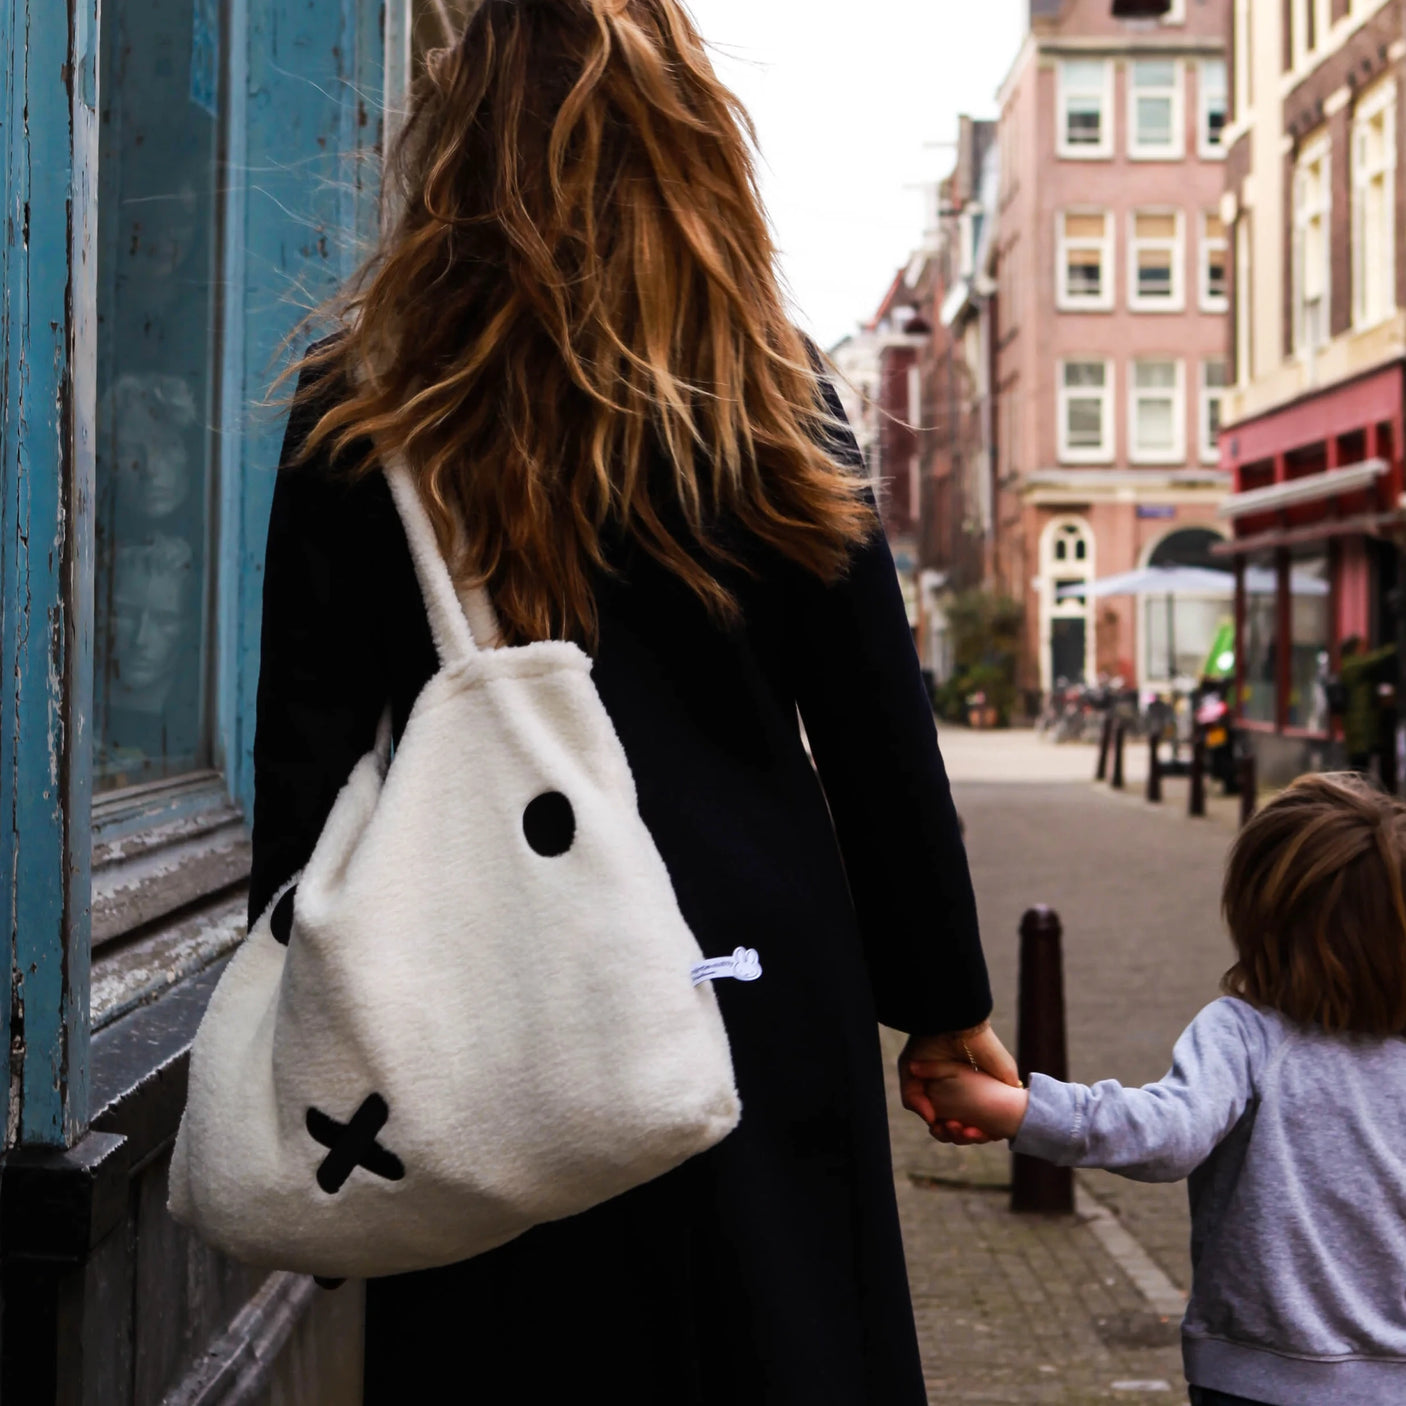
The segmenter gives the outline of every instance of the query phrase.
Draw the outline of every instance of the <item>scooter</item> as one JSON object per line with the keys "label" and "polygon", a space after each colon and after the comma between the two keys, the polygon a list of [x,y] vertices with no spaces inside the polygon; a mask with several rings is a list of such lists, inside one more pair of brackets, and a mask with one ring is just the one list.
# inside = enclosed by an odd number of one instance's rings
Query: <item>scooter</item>
{"label": "scooter", "polygon": [[1236,784],[1236,772],[1230,708],[1224,697],[1217,690],[1208,690],[1196,707],[1195,722],[1201,734],[1205,751],[1207,772],[1222,784],[1225,794],[1231,794]]}

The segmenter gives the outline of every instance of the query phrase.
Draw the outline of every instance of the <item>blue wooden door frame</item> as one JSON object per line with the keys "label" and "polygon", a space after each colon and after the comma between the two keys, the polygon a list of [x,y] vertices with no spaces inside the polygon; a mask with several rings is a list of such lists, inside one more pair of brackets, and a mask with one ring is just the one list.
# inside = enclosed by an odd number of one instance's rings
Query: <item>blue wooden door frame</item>
{"label": "blue wooden door frame", "polygon": [[5,1094],[5,1141],[62,1147],[86,1125],[88,1052],[91,742],[88,729],[92,691],[92,537],[97,119],[97,47],[99,0],[0,0],[0,129],[3,194],[3,457],[0,461],[0,770],[0,868],[10,981],[0,1005],[0,1039],[10,1055]]}
{"label": "blue wooden door frame", "polygon": [[[0,0],[0,285],[3,419],[0,487],[0,866],[11,987],[0,995],[0,1049],[9,1050],[9,1077],[0,1089],[3,1146],[71,1146],[86,1129],[89,1021],[93,556],[99,0]],[[264,538],[284,415],[260,407],[284,339],[307,308],[326,297],[353,268],[375,230],[383,104],[385,36],[403,48],[406,0],[224,0],[229,96],[222,405],[218,738],[228,789],[249,808]]]}

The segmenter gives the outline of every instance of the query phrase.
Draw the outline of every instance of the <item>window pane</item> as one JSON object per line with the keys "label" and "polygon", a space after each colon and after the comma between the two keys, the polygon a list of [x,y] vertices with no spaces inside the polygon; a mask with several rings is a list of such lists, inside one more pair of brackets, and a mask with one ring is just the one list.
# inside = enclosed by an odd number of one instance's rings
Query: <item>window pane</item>
{"label": "window pane", "polygon": [[1277,687],[1276,596],[1273,587],[1273,558],[1260,558],[1247,567],[1247,575],[1253,570],[1252,583],[1262,586],[1260,590],[1248,590],[1246,598],[1244,656],[1244,679],[1241,701],[1244,716],[1250,720],[1273,723],[1277,715]]}
{"label": "window pane", "polygon": [[1102,256],[1097,250],[1072,250],[1067,257],[1067,292],[1072,297],[1100,297],[1102,292]]}
{"label": "window pane", "polygon": [[1140,397],[1137,403],[1136,443],[1139,450],[1171,452],[1175,444],[1173,405],[1171,399],[1159,397]]}
{"label": "window pane", "polygon": [[1138,296],[1146,298],[1169,298],[1173,292],[1172,277],[1172,257],[1169,250],[1140,250],[1138,255],[1137,282]]}
{"label": "window pane", "polygon": [[1175,63],[1170,60],[1140,60],[1134,62],[1132,66],[1134,86],[1138,88],[1172,88],[1175,84]]}
{"label": "window pane", "polygon": [[1177,217],[1173,214],[1138,214],[1135,218],[1135,237],[1139,240],[1161,240],[1174,241],[1177,235]]}
{"label": "window pane", "polygon": [[1068,107],[1066,140],[1073,145],[1099,145],[1101,141],[1102,115],[1101,104],[1097,99],[1072,98]]}
{"label": "window pane", "polygon": [[1138,361],[1134,367],[1135,386],[1139,389],[1174,389],[1176,384],[1176,364],[1170,361]]}
{"label": "window pane", "polygon": [[1170,97],[1139,97],[1136,103],[1137,143],[1142,146],[1171,146],[1173,142],[1173,105]]}
{"label": "window pane", "polygon": [[1102,388],[1105,384],[1106,367],[1104,362],[1066,362],[1064,368],[1064,385],[1069,388]]}
{"label": "window pane", "polygon": [[1066,404],[1068,417],[1067,436],[1069,447],[1075,449],[1101,449],[1103,442],[1102,420],[1102,398],[1071,397]]}
{"label": "window pane", "polygon": [[1329,568],[1326,553],[1314,552],[1292,561],[1290,578],[1292,643],[1290,692],[1287,713],[1287,725],[1326,732],[1328,725],[1326,686],[1330,632]]}
{"label": "window pane", "polygon": [[1198,678],[1228,610],[1225,602],[1183,597],[1150,596],[1145,599],[1145,623],[1147,646],[1147,665],[1152,678],[1169,680],[1176,677]]}
{"label": "window pane", "polygon": [[1208,212],[1205,217],[1204,229],[1205,237],[1209,240],[1220,240],[1225,238],[1226,233],[1224,223],[1218,214]]}
{"label": "window pane", "polygon": [[1222,400],[1219,394],[1212,392],[1207,395],[1207,418],[1208,448],[1215,451],[1221,428],[1222,418]]}
{"label": "window pane", "polygon": [[1220,100],[1208,108],[1206,115],[1206,128],[1205,139],[1207,147],[1220,147],[1223,143],[1225,126],[1227,125],[1227,112],[1224,100]]}
{"label": "window pane", "polygon": [[1202,96],[1205,126],[1204,139],[1207,146],[1216,147],[1221,146],[1227,118],[1227,84],[1225,63],[1221,60],[1210,60],[1203,63],[1201,70]]}
{"label": "window pane", "polygon": [[209,597],[216,202],[218,155],[218,5],[213,0],[107,0],[103,12],[100,146],[97,496],[96,500],[95,787],[100,790],[179,775],[211,764],[206,732]]}
{"label": "window pane", "polygon": [[1228,364],[1223,360],[1207,360],[1203,365],[1203,384],[1209,388],[1225,388],[1228,384]]}
{"label": "window pane", "polygon": [[1104,60],[1071,59],[1063,61],[1063,81],[1067,92],[1084,91],[1102,92],[1105,84],[1106,68]]}
{"label": "window pane", "polygon": [[1224,298],[1227,294],[1227,252],[1223,249],[1209,249],[1206,254],[1207,262],[1207,277],[1206,288],[1207,296],[1213,298]]}
{"label": "window pane", "polygon": [[1100,241],[1104,239],[1106,230],[1106,216],[1099,214],[1069,214],[1064,217],[1065,236],[1068,241],[1081,240]]}

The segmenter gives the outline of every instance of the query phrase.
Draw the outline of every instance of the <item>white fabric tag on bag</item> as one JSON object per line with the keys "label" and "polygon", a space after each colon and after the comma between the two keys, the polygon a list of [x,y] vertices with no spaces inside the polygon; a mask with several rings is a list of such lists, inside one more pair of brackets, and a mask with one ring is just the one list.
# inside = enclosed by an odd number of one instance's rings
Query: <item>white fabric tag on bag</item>
{"label": "white fabric tag on bag", "polygon": [[739,947],[730,956],[708,960],[695,965],[692,969],[692,980],[695,987],[707,982],[722,979],[733,979],[744,982],[754,981],[762,977],[763,971],[758,952],[754,949]]}

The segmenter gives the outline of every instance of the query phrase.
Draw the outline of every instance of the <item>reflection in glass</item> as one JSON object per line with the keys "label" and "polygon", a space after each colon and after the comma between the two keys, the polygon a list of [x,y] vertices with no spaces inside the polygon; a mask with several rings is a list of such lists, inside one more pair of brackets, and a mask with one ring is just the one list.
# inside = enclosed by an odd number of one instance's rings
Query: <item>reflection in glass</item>
{"label": "reflection in glass", "polygon": [[217,230],[219,7],[211,0],[104,0],[100,156],[95,735],[95,786],[101,790],[176,776],[211,765],[206,721],[208,641]]}
{"label": "reflection in glass", "polygon": [[[1271,724],[1277,722],[1277,688],[1276,595],[1273,590],[1247,592],[1245,600],[1245,629],[1242,704],[1243,716],[1247,719]],[[1272,581],[1273,557],[1266,557],[1248,564],[1263,569]]]}
{"label": "reflection in glass", "polygon": [[1291,564],[1291,687],[1287,711],[1288,726],[1326,733],[1329,725],[1327,689],[1331,625],[1328,587],[1329,567],[1327,554],[1321,550],[1295,556]]}

